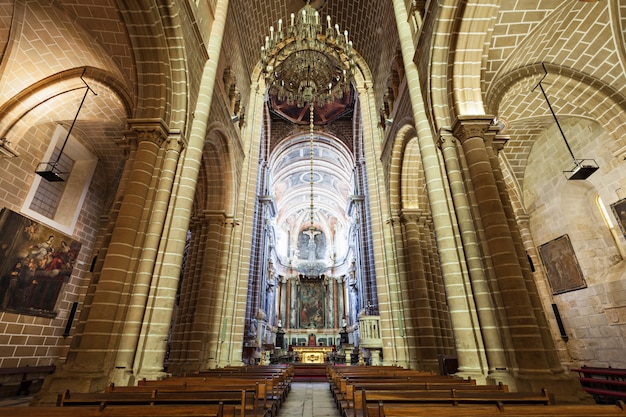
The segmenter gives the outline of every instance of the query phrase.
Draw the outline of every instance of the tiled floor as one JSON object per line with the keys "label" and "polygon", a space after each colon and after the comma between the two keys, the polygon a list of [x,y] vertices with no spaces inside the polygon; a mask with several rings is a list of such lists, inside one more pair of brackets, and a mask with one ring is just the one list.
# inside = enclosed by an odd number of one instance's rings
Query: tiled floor
{"label": "tiled floor", "polygon": [[340,417],[339,412],[335,405],[328,382],[292,382],[290,391],[285,402],[279,411],[278,417]]}

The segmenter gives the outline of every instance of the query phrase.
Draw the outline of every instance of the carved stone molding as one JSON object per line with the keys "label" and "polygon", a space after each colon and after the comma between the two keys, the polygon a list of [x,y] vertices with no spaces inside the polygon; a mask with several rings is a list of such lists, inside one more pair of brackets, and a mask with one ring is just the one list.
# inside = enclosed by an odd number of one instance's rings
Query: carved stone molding
{"label": "carved stone molding", "polygon": [[169,131],[168,127],[162,119],[130,119],[128,122],[130,128],[138,142],[145,141],[151,141],[161,147],[169,140]]}
{"label": "carved stone molding", "polygon": [[479,115],[477,116],[459,116],[453,125],[452,130],[456,138],[463,142],[469,139],[479,137],[485,139],[485,133],[491,128],[494,117],[486,115]]}
{"label": "carved stone molding", "polygon": [[453,132],[445,131],[440,131],[439,137],[437,142],[437,146],[442,150],[446,148],[451,147],[455,148],[456,146],[457,139],[455,137],[452,133]]}
{"label": "carved stone molding", "polygon": [[403,210],[400,216],[400,221],[404,224],[419,224],[423,218],[428,216],[427,212],[423,210]]}

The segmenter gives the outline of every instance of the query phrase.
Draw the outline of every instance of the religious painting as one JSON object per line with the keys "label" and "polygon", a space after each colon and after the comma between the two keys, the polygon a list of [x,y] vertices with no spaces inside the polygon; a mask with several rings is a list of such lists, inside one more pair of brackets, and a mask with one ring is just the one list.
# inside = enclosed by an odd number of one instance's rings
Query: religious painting
{"label": "religious painting", "polygon": [[49,317],[56,317],[55,308],[62,287],[70,278],[81,244],[67,236],[44,225],[5,208],[0,213],[0,310],[22,314]]}
{"label": "religious painting", "polygon": [[619,227],[626,238],[626,199],[623,199],[611,205],[611,208],[617,220]]}
{"label": "religious painting", "polygon": [[325,323],[325,301],[324,280],[305,280],[301,281],[299,288],[298,301],[299,299],[299,328],[323,328]]}
{"label": "religious painting", "polygon": [[551,241],[539,246],[539,253],[545,268],[548,280],[554,294],[559,294],[583,288],[586,288],[586,283],[576,257],[568,235],[563,235]]}

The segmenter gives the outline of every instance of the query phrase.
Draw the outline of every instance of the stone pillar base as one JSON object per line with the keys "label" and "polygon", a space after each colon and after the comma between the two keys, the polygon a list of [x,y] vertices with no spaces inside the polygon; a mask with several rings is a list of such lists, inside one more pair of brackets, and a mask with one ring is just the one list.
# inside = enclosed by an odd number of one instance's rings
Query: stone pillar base
{"label": "stone pillar base", "polygon": [[30,405],[43,406],[56,406],[58,395],[66,391],[86,393],[87,392],[102,392],[110,382],[108,376],[101,372],[84,372],[57,370],[54,374],[47,376],[41,389],[33,398]]}
{"label": "stone pillar base", "polygon": [[518,391],[525,391],[538,392],[542,389],[547,389],[548,393],[554,395],[556,404],[595,404],[593,397],[582,390],[576,374],[564,373],[553,375],[518,375],[516,379]]}

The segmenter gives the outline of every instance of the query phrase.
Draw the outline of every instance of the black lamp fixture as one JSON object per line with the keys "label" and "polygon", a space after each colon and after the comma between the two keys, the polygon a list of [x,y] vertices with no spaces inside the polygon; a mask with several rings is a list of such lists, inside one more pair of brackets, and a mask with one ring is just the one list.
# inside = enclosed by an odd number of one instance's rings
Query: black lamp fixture
{"label": "black lamp fixture", "polygon": [[95,91],[89,87],[83,77],[85,73],[86,68],[84,68],[80,78],[85,85],[85,93],[81,101],[75,116],[60,150],[55,160],[53,160],[46,162],[40,162],[37,166],[35,173],[39,175],[46,180],[50,182],[61,182],[67,180],[69,172],[63,172],[60,166],[59,162],[77,119],[80,111],[89,91],[96,95]]}
{"label": "black lamp fixture", "polygon": [[563,171],[568,180],[585,180],[599,168],[595,160],[591,159],[576,159],[556,116],[546,94],[542,84],[548,73],[544,63],[541,63],[545,73],[537,85],[533,89],[532,91],[539,87],[554,119],[563,139],[572,158],[574,163],[574,169],[567,171]]}

